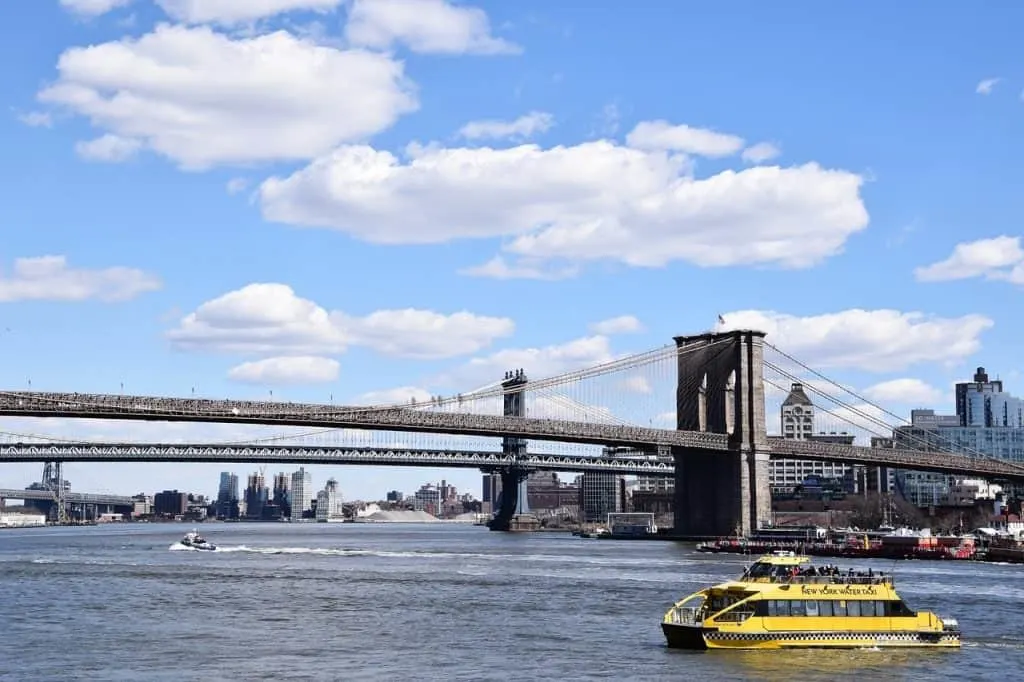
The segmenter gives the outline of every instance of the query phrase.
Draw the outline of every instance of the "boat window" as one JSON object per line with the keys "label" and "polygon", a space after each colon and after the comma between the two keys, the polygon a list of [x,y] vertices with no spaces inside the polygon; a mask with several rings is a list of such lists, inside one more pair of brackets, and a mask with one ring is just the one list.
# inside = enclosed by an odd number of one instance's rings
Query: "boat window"
{"label": "boat window", "polygon": [[910,609],[906,605],[902,600],[898,600],[894,601],[886,602],[888,609],[888,616],[893,617],[914,617],[916,614]]}
{"label": "boat window", "polygon": [[805,614],[810,617],[815,617],[819,615],[818,606],[818,601],[814,600],[804,600]]}
{"label": "boat window", "polygon": [[851,617],[859,617],[861,614],[861,602],[853,600],[849,600],[847,603],[847,615]]}
{"label": "boat window", "polygon": [[829,600],[819,600],[817,604],[818,606],[818,615],[820,616],[829,617],[833,615],[833,602]]}
{"label": "boat window", "polygon": [[847,616],[847,602],[844,600],[841,600],[833,602],[833,616],[843,617]]}

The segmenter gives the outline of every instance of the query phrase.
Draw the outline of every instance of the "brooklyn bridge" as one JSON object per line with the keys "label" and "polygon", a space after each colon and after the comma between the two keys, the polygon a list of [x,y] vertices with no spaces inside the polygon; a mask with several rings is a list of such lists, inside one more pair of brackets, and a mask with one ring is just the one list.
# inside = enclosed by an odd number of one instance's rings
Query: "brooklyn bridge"
{"label": "brooklyn bridge", "polygon": [[[18,391],[0,392],[0,416],[255,425],[317,429],[313,434],[280,436],[248,441],[195,443],[64,441],[41,435],[10,434],[0,446],[0,461],[78,462],[89,461],[149,462],[154,461],[325,463],[353,465],[467,467],[500,473],[504,494],[494,523],[506,527],[517,511],[530,470],[591,471],[675,477],[675,533],[692,536],[748,534],[771,519],[768,470],[770,458],[807,459],[976,476],[999,480],[1024,480],[1024,466],[910,432],[892,439],[895,414],[869,402],[766,341],[763,331],[741,330],[675,338],[672,345],[557,376],[530,381],[522,368],[508,372],[502,381],[472,392],[399,404],[346,406],[289,402]],[[793,382],[803,382],[834,406],[823,410],[843,431],[880,441],[871,446],[792,437],[784,432],[770,436],[766,404],[779,401]],[[376,434],[375,444],[345,444],[366,431]],[[442,447],[417,439],[448,438],[456,446]],[[327,434],[335,440],[329,445],[308,442]]]}

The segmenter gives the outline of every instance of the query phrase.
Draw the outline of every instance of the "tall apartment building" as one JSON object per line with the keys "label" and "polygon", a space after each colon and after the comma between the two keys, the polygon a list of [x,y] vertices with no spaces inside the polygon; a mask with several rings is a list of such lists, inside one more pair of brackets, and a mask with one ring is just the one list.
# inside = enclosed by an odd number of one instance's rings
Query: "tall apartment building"
{"label": "tall apartment building", "polygon": [[[1002,380],[991,380],[983,367],[978,367],[972,381],[955,384],[956,415],[937,414],[932,410],[912,410],[911,424],[894,429],[893,440],[896,447],[977,454],[1017,462],[1024,462],[1024,401],[1004,391]],[[958,496],[961,486],[956,477],[942,474],[904,470],[897,473],[897,482],[905,497],[918,506],[941,505]],[[1023,491],[1015,486],[1007,486],[1007,492],[1020,495]]]}
{"label": "tall apartment building", "polygon": [[312,511],[314,493],[311,474],[301,467],[300,469],[292,474],[291,480],[290,503],[290,514],[293,521],[302,520],[304,512]]}
{"label": "tall apartment building", "polygon": [[237,475],[231,472],[224,471],[220,475],[215,513],[218,519],[237,519],[239,516],[239,480]]}
{"label": "tall apartment building", "polygon": [[344,519],[342,495],[337,482],[334,478],[329,478],[324,489],[318,492],[316,500],[316,520],[319,522],[329,522],[340,521]]}

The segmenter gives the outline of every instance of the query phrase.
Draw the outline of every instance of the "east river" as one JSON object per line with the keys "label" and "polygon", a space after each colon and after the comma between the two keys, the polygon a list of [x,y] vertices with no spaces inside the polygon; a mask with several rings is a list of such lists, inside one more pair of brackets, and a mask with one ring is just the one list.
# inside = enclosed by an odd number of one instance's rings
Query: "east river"
{"label": "east river", "polygon": [[169,549],[191,526],[179,524],[0,530],[0,606],[4,623],[0,643],[0,680],[175,680],[788,680],[1007,680],[1024,671],[1024,567],[956,562],[853,562],[849,565],[896,571],[898,590],[910,605],[960,619],[965,645],[958,651],[894,650],[745,652],[684,652],[666,649],[658,622],[672,600],[741,572],[743,557],[697,554],[689,544],[584,540],[565,534],[498,534],[479,527],[446,524],[201,524],[198,529],[221,548],[216,553]]}

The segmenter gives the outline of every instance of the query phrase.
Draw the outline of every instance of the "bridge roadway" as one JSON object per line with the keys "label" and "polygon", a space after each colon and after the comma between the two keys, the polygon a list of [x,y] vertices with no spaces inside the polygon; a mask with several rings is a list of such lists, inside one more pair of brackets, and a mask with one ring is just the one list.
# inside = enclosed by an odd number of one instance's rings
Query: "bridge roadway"
{"label": "bridge roadway", "polygon": [[0,444],[0,463],[34,461],[93,462],[105,461],[128,462],[248,462],[310,464],[442,467],[449,468],[502,469],[514,464],[529,469],[556,471],[595,472],[601,471],[619,474],[670,477],[675,475],[673,463],[637,457],[627,458],[533,454],[521,457],[486,451],[400,448],[223,444],[91,443],[61,443],[50,444],[30,443]]}
{"label": "bridge roadway", "polygon": [[[118,506],[132,506],[133,502],[131,497],[103,494],[95,494],[68,492],[64,495],[67,503],[74,504],[92,504]],[[0,499],[41,500],[50,501],[54,500],[54,492],[45,490],[34,490],[0,489]]]}
{"label": "bridge roadway", "polygon": [[[229,443],[199,444],[133,443],[62,443],[29,443],[0,444],[0,462],[38,461],[123,462],[185,461],[198,462],[250,462],[312,464],[399,466],[420,466],[493,470],[515,465],[530,469],[555,471],[596,472],[663,477],[674,477],[674,463],[643,457],[606,457],[533,454],[521,457],[490,451],[329,446],[250,445]],[[967,457],[956,455],[846,446],[847,452],[839,461],[869,465],[892,465],[892,452],[901,452],[899,465],[904,468],[941,473],[969,473],[997,479],[1024,480],[1024,466],[999,460]],[[815,445],[778,438],[770,438],[773,448],[771,458],[832,460],[838,456],[834,453],[823,454]]]}
{"label": "bridge roadway", "polygon": [[[0,416],[85,418],[124,420],[230,423],[456,434],[499,438],[509,436],[537,440],[648,448],[662,446],[724,452],[730,450],[728,435],[712,433],[532,418],[438,412],[400,407],[352,407],[315,404],[91,394],[26,392],[0,392]],[[971,457],[957,454],[819,443],[801,443],[776,437],[768,439],[772,456],[869,464],[938,472],[953,472],[983,476],[1018,479],[1024,477],[1024,465],[989,458]]]}

